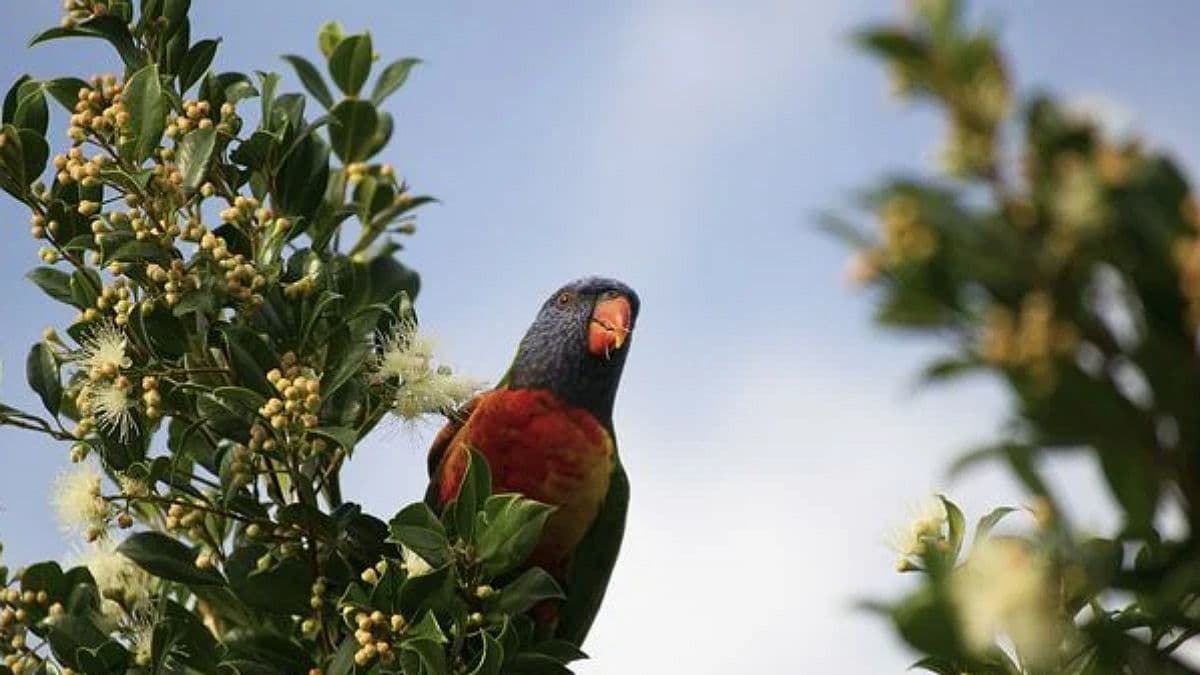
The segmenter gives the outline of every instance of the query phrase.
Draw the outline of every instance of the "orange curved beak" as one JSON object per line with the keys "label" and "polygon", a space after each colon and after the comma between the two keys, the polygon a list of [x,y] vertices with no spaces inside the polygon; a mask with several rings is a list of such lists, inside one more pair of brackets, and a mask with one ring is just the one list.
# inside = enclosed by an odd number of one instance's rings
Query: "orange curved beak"
{"label": "orange curved beak", "polygon": [[631,306],[629,300],[620,294],[614,297],[599,300],[594,307],[588,330],[588,348],[590,353],[596,356],[609,357],[613,351],[619,350],[627,339],[631,331]]}

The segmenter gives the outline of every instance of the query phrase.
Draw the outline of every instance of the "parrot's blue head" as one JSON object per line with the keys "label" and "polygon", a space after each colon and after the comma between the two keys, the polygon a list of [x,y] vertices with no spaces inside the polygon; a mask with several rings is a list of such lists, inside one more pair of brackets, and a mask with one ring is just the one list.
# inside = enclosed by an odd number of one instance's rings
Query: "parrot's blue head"
{"label": "parrot's blue head", "polygon": [[567,283],[548,298],[522,340],[516,357],[506,379],[507,386],[515,388],[547,388],[568,403],[586,408],[602,421],[610,421],[617,388],[629,349],[640,305],[636,292],[624,283],[610,278],[588,277]]}

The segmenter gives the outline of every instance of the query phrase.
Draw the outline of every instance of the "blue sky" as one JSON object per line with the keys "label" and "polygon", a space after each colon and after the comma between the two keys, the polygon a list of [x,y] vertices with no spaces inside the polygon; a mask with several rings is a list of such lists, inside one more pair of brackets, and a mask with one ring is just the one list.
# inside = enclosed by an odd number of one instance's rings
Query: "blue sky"
{"label": "blue sky", "polygon": [[[948,392],[914,393],[911,376],[931,347],[880,333],[869,325],[870,296],[849,291],[842,280],[846,252],[814,230],[814,212],[847,203],[851,191],[888,171],[931,169],[939,119],[927,110],[902,108],[886,98],[882,70],[848,46],[846,33],[866,20],[895,17],[901,2],[767,2],[459,3],[211,1],[195,12],[193,37],[223,36],[219,69],[285,68],[280,52],[316,55],[315,29],[327,19],[340,19],[351,32],[369,27],[384,58],[415,55],[428,61],[389,104],[398,126],[386,158],[415,186],[443,200],[425,212],[404,256],[425,278],[419,307],[424,325],[442,337],[445,358],[481,378],[498,378],[542,298],[565,280],[595,272],[620,277],[640,291],[644,308],[615,414],[619,440],[634,486],[630,528],[610,596],[587,648],[595,659],[579,672],[796,672],[819,668],[848,673],[901,672],[910,658],[881,624],[850,609],[860,596],[886,597],[905,588],[882,541],[888,527],[904,520],[905,505],[933,489],[947,489],[975,513],[1020,495],[1005,477],[987,470],[949,484],[942,469],[960,448],[988,437],[1002,417],[1004,398],[985,380]],[[1200,17],[1196,3],[1112,2],[997,0],[970,6],[999,25],[1023,94],[1045,85],[1069,97],[1103,97],[1133,111],[1134,125],[1156,144],[1181,149],[1200,147],[1200,68],[1191,45]],[[65,451],[30,436],[0,430],[0,532],[10,564],[58,555],[72,546],[56,529],[45,500],[54,475],[66,462]],[[24,212],[2,201],[0,219],[13,244],[0,247],[0,287],[6,310],[0,329],[1,399],[34,409],[22,377],[24,353],[45,326],[66,321],[22,277],[37,261]],[[385,516],[421,494],[427,432],[392,427],[367,440],[347,472],[346,492]],[[29,36],[57,21],[57,2],[39,2],[7,14],[0,33],[10,55],[0,63],[0,82],[115,69],[115,58],[101,45],[72,41],[23,50]],[[1111,509],[1090,465],[1068,460],[1051,467],[1058,484],[1071,486],[1078,520],[1100,529],[1112,523]]]}

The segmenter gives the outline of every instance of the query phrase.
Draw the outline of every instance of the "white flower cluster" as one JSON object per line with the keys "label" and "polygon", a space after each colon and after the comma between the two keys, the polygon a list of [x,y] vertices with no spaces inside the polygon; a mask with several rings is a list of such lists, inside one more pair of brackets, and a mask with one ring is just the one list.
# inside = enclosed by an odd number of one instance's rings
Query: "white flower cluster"
{"label": "white flower cluster", "polygon": [[377,360],[375,369],[377,381],[397,384],[392,409],[394,414],[406,421],[413,421],[427,414],[446,414],[461,405],[482,388],[481,383],[474,379],[456,374],[446,364],[434,365],[434,340],[428,335],[419,331],[410,323],[401,323],[395,331],[383,338],[382,351]]}

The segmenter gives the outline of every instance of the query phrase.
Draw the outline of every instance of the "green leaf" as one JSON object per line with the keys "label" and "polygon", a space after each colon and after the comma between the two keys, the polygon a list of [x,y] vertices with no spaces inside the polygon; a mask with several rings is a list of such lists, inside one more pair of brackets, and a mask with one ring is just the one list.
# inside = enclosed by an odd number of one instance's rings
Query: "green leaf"
{"label": "green leaf", "polygon": [[0,108],[0,123],[7,124],[14,124],[17,108],[21,95],[21,89],[29,84],[34,83],[30,75],[24,73],[12,84],[4,96],[2,108]]}
{"label": "green leaf", "polygon": [[322,396],[331,396],[352,377],[361,372],[367,359],[371,354],[371,346],[366,339],[354,335],[346,328],[336,334],[326,357],[325,374],[322,380]]}
{"label": "green leaf", "polygon": [[87,82],[79,78],[71,77],[63,77],[43,82],[44,89],[61,105],[70,113],[74,114],[76,105],[78,101],[78,92],[82,89],[89,86]]}
{"label": "green leaf", "polygon": [[75,306],[83,309],[95,306],[101,284],[98,274],[92,268],[81,268],[72,273],[70,281],[71,291]]}
{"label": "green leaf", "polygon": [[332,660],[323,672],[326,675],[351,675],[355,667],[354,657],[360,647],[353,636],[347,636],[341,643]]}
{"label": "green leaf", "polygon": [[943,598],[937,595],[931,587],[926,586],[907,597],[893,609],[892,618],[902,637],[916,649],[935,656],[952,656],[958,654],[959,648],[953,610]]}
{"label": "green leaf", "polygon": [[351,428],[343,427],[317,427],[308,430],[308,433],[325,438],[344,448],[349,453],[353,450],[358,438],[356,430]]}
{"label": "green leaf", "polygon": [[140,263],[155,262],[161,265],[170,265],[170,257],[168,253],[160,244],[148,241],[131,240],[118,247],[111,255],[106,257],[105,262],[119,261],[118,262]]}
{"label": "green leaf", "polygon": [[504,587],[495,602],[493,609],[504,614],[518,614],[528,610],[538,603],[545,600],[560,600],[565,598],[562,589],[549,573],[537,566],[525,571],[516,579]]}
{"label": "green leaf", "polygon": [[58,27],[47,30],[34,37],[30,42],[31,46],[50,40],[68,37],[92,37],[104,39],[114,46],[128,69],[135,69],[144,65],[144,56],[136,45],[125,21],[113,15],[96,16],[71,28]]}
{"label": "green leaf", "polygon": [[82,649],[97,649],[108,640],[108,636],[99,629],[89,620],[83,617],[69,614],[63,614],[56,618],[50,623],[47,639],[56,657],[65,664],[79,668],[77,652]]}
{"label": "green leaf", "polygon": [[486,500],[483,515],[486,525],[476,530],[477,551],[482,563],[482,568],[486,576],[495,576],[508,571],[525,561],[537,543],[544,525],[554,508],[548,505],[513,494],[491,496]]}
{"label": "green leaf", "polygon": [[539,643],[533,647],[534,651],[548,655],[562,663],[567,664],[580,660],[589,659],[588,655],[571,642],[561,639],[551,639]]}
{"label": "green leaf", "polygon": [[189,585],[205,586],[222,585],[226,582],[218,572],[211,570],[202,570],[194,565],[195,553],[182,543],[161,533],[148,531],[135,533],[129,537],[118,547],[118,551],[123,554],[151,574],[160,578]]}
{"label": "green leaf", "polygon": [[281,57],[292,66],[305,89],[327,110],[334,106],[334,102],[332,96],[323,78],[317,69],[311,62],[299,55],[289,54]]}
{"label": "green leaf", "polygon": [[255,332],[247,328],[238,326],[225,326],[222,332],[224,336],[230,362],[236,372],[239,383],[268,397],[275,394],[273,385],[267,380],[266,373],[278,366],[279,359],[272,351],[268,343]]}
{"label": "green leaf", "polygon": [[447,596],[452,592],[452,588],[454,575],[452,566],[446,565],[426,574],[407,577],[402,586],[397,601],[399,612],[406,616],[416,616],[432,606],[438,606],[446,601]]}
{"label": "green leaf", "polygon": [[222,663],[222,671],[226,667],[236,667],[240,672],[266,675],[284,673],[292,674],[307,673],[314,665],[307,649],[293,640],[281,635],[269,626],[261,625],[249,630],[232,631],[222,638],[228,649],[226,658]]}
{"label": "green leaf", "polygon": [[385,99],[402,86],[408,78],[413,67],[423,62],[417,58],[406,58],[391,62],[381,73],[375,84],[371,98],[372,102],[376,105],[380,105]]}
{"label": "green leaf", "polygon": [[417,502],[404,507],[389,523],[389,542],[400,544],[412,551],[423,559],[433,567],[438,568],[448,564],[451,558],[449,543],[444,527],[427,505],[422,502]]}
{"label": "green leaf", "polygon": [[1100,463],[1114,496],[1123,509],[1127,527],[1138,533],[1148,532],[1152,526],[1160,495],[1160,483],[1151,458],[1141,449],[1115,445],[1098,449]]}
{"label": "green leaf", "polygon": [[275,197],[283,214],[291,216],[311,217],[315,214],[323,199],[330,173],[329,164],[329,146],[316,134],[308,136],[294,148],[279,168],[275,181]]}
{"label": "green leaf", "polygon": [[51,267],[38,267],[27,273],[26,277],[48,295],[54,299],[67,304],[74,304],[70,286],[70,275]]}
{"label": "green leaf", "polygon": [[186,134],[176,148],[176,164],[183,177],[183,188],[187,194],[192,194],[197,190],[207,174],[209,165],[215,146],[217,134],[215,127],[209,127],[194,130]]}
{"label": "green leaf", "polygon": [[481,633],[482,647],[478,662],[470,671],[470,675],[499,675],[504,661],[504,650],[500,643],[485,631]]}
{"label": "green leaf", "polygon": [[183,57],[178,69],[178,79],[181,92],[185,92],[202,79],[208,71],[221,40],[217,39],[206,39],[199,41],[192,45]]}
{"label": "green leaf", "polygon": [[302,614],[309,610],[309,600],[314,579],[310,565],[304,559],[294,556],[275,561],[263,571],[257,569],[257,561],[268,552],[267,546],[259,544],[251,544],[239,548],[233,552],[225,566],[231,588],[241,601],[252,607],[276,614]]}
{"label": "green leaf", "polygon": [[457,536],[468,542],[474,542],[476,515],[485,501],[491,494],[491,473],[485,458],[472,448],[469,454],[468,465],[455,500],[448,505],[445,511],[448,521],[452,523]]}
{"label": "green leaf", "polygon": [[357,96],[369,74],[373,57],[373,48],[369,33],[346,37],[339,42],[329,57],[329,68],[334,81],[345,95],[351,97]]}
{"label": "green leaf", "polygon": [[50,347],[45,342],[39,342],[34,344],[28,355],[26,363],[26,372],[29,385],[39,396],[47,410],[53,415],[58,415],[63,390],[60,379],[57,361]]}
{"label": "green leaf", "polygon": [[938,495],[938,499],[942,502],[945,508],[947,515],[949,533],[950,561],[953,562],[957,557],[962,545],[965,534],[965,519],[964,515],[959,507],[943,495]]}
{"label": "green leaf", "polygon": [[[435,642],[427,640],[407,640],[400,645],[403,651],[415,654],[418,660],[420,671],[423,675],[449,675],[451,671],[447,663],[445,651],[442,646]],[[405,673],[410,672],[409,668],[405,667]]]}
{"label": "green leaf", "polygon": [[378,124],[378,117],[375,105],[365,100],[347,99],[338,103],[330,112],[331,120],[329,132],[334,151],[345,164],[365,160],[372,145]]}
{"label": "green leaf", "polygon": [[994,509],[978,521],[973,541],[977,544],[988,536],[990,532],[999,521],[1007,515],[1017,509],[1010,507],[999,507]]}
{"label": "green leaf", "polygon": [[553,657],[548,655],[535,652],[525,652],[514,655],[505,666],[505,673],[513,675],[572,675],[572,671],[566,666]]}
{"label": "green leaf", "polygon": [[166,105],[157,66],[152,64],[139,70],[130,77],[123,92],[122,100],[130,115],[130,132],[132,140],[126,153],[134,163],[139,165],[150,156],[159,145],[165,126]]}
{"label": "green leaf", "polygon": [[12,114],[11,119],[5,119],[18,128],[27,129],[42,137],[46,134],[49,118],[49,112],[44,93],[44,84],[31,80],[25,82],[18,87],[15,107]]}

